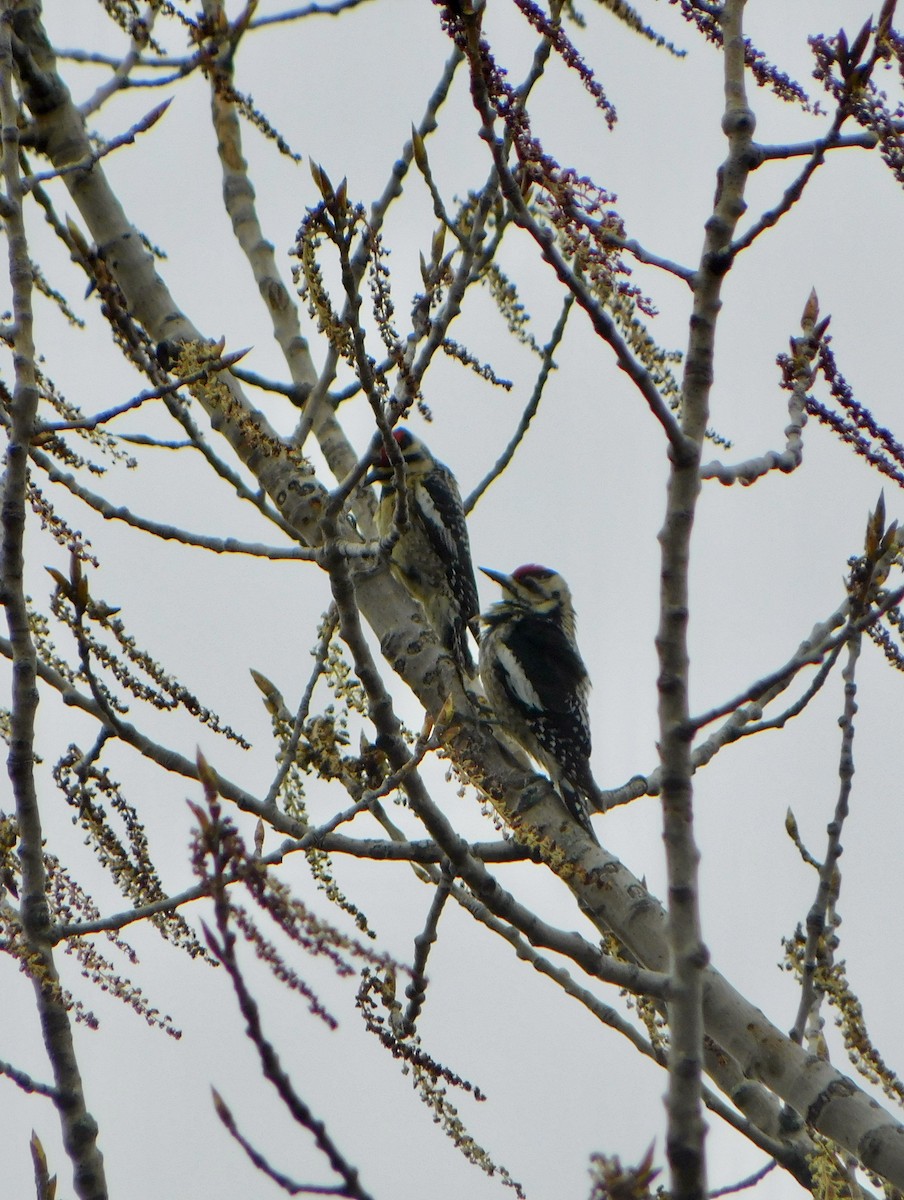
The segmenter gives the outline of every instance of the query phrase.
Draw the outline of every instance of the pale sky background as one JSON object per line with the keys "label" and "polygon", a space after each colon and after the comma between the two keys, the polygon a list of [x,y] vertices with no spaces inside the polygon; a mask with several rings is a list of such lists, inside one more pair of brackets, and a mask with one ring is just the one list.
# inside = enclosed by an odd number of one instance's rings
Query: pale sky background
{"label": "pale sky background", "polygon": [[[513,464],[476,508],[470,523],[475,562],[506,570],[529,560],[556,566],[572,584],[582,649],[593,680],[594,771],[605,787],[655,766],[658,551],[666,462],[658,425],[576,313],[539,413]],[[597,1148],[636,1162],[652,1140],[663,1157],[665,1076],[450,906],[443,916],[420,1033],[429,1052],[482,1089],[487,1103],[453,1096],[472,1134],[536,1199],[587,1195],[586,1157]],[[143,959],[131,976],[185,1033],[178,1045],[69,973],[66,981],[103,1020],[100,1033],[78,1032],[89,1107],[98,1119],[112,1196],[267,1200],[279,1191],[254,1170],[214,1117],[208,1087],[220,1090],[243,1130],[291,1177],[332,1182],[306,1136],[289,1123],[260,1075],[228,982],[139,930],[128,935]],[[847,149],[820,170],[802,204],[740,259],[725,287],[711,422],[734,443],[729,462],[783,448],[787,411],[775,364],[815,286],[841,369],[880,421],[894,428],[901,408],[902,195],[877,155]],[[155,717],[148,722],[163,742],[191,755],[197,743],[222,773],[263,796],[274,768],[268,721],[247,668],[269,675],[293,706],[308,677],[315,619],[328,603],[326,579],[313,566],[211,556],[156,541],[62,502],[62,510],[94,539],[103,564],[91,592],[119,606],[130,632],[256,746],[244,755],[198,727]],[[694,709],[718,704],[781,663],[842,600],[847,557],[857,552],[882,482],[811,423],[802,470],[743,489],[706,485],[695,530],[691,633]],[[783,1029],[795,1020],[797,988],[778,968],[782,941],[806,915],[816,884],[783,830],[789,804],[811,851],[820,857],[835,802],[842,688],[838,672],[804,715],[785,729],[726,749],[695,781],[704,935],[716,966]],[[644,2],[641,14],[690,54],[680,61],[640,41],[588,2],[588,28],[574,35],[620,113],[610,135],[575,78],[553,67],[532,108],[547,150],[616,193],[628,232],[656,253],[695,265],[721,156],[721,60],[664,4]],[[259,31],[241,47],[237,80],[290,143],[368,206],[380,191],[449,54],[434,7],[419,0],[383,0],[345,16]],[[103,162],[129,216],[169,257],[158,269],[194,323],[232,348],[253,345],[249,368],[282,379],[286,373],[224,210],[205,85],[199,76],[177,87],[129,92],[104,108],[96,127],[110,138],[168,95],[176,99],[156,128]],[[342,1023],[335,1034],[316,1024],[295,997],[263,984],[264,1023],[295,1083],[379,1199],[499,1197],[501,1185],[463,1162],[354,1013],[354,982],[335,983],[317,962],[298,962]],[[841,948],[876,1044],[900,1067],[900,935],[890,916],[901,908],[900,682],[868,644],[861,663],[854,797],[844,840]],[[511,394],[491,389],[453,363],[436,364],[426,380],[434,424],[410,420],[469,492],[495,461],[531,392],[533,363],[507,336],[485,299],[474,298],[452,335],[516,382]],[[32,253],[93,329],[76,336],[48,304],[38,303],[36,332],[52,378],[88,413],[122,402],[145,386],[112,348],[83,280],[31,213]],[[273,541],[253,512],[210,483],[190,456],[144,452],[141,472],[112,471],[102,485],[116,502],[193,530]],[[807,32],[856,31],[877,6],[855,0],[748,0],[747,34],[804,86],[811,82]],[[380,946],[408,961],[432,898],[406,867],[336,862],[336,877],[380,932]],[[167,885],[187,887],[188,799],[200,790],[114,751],[109,764],[144,814]],[[246,125],[243,137],[264,230],[290,283],[290,251],[301,216],[317,198],[306,163],[295,166]],[[38,1131],[67,1200],[72,1189],[52,1107],[0,1080],[0,1197],[33,1196],[28,1133]],[[428,152],[446,202],[484,181],[489,165],[461,74]],[[664,875],[657,800],[648,798],[595,820],[601,840],[661,897]],[[386,226],[400,327],[435,225],[425,189],[411,176],[408,199]],[[49,1078],[27,982],[1,961],[2,1057],[41,1079]],[[45,16],[54,44],[122,53],[126,42],[94,2],[49,2]],[[504,258],[545,343],[561,302],[532,246],[516,233]],[[48,849],[78,862],[104,913],[124,906],[97,873],[44,769]],[[499,877],[550,921],[592,936],[564,889],[546,871],[507,867]],[[638,266],[635,277],[660,308],[652,333],[668,347],[686,347],[689,292],[680,281]],[[751,88],[760,143],[812,139],[828,125]],[[711,1188],[727,1185],[764,1164],[763,1154],[713,1120],[709,1139]],[[490,0],[488,29],[513,82],[522,78],[534,43],[509,5]],[[50,765],[72,740],[87,746],[88,725],[44,697],[39,748]],[[467,837],[489,836],[473,794],[461,799],[435,763],[427,777]],[[762,167],[748,188],[750,219],[775,204],[801,160]],[[64,553],[33,535],[30,593],[45,608],[49,565],[67,570]],[[341,925],[296,861],[282,873],[316,909]],[[80,103],[104,75],[64,61],[61,69]],[[345,424],[362,451],[371,433],[368,412],[350,404]],[[797,1194],[791,1178],[776,1170],[757,1193],[766,1200]],[[282,400],[253,397],[285,433],[297,414]],[[172,436],[170,425],[143,413],[115,427]],[[420,725],[416,704],[398,687],[401,714]],[[890,519],[902,512],[898,489],[885,485]],[[59,211],[75,211],[56,183]],[[850,1073],[837,1043],[832,1060]]]}

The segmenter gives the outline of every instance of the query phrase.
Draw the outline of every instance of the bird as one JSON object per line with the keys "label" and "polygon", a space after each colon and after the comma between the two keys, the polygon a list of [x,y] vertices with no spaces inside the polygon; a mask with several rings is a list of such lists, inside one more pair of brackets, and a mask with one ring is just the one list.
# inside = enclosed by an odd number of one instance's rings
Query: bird
{"label": "bird", "polygon": [[[477,640],[479,633],[479,602],[464,510],[458,485],[450,469],[435,458],[423,442],[403,426],[391,431],[404,463],[408,510],[407,525],[400,530],[390,553],[390,568],[424,609],[431,626],[443,647],[449,652],[466,678],[473,678],[477,671],[468,642],[469,627]],[[374,467],[365,481],[383,483],[376,518],[380,537],[389,537],[396,529],[397,489],[396,474],[384,444],[377,453]]]}
{"label": "bird", "polygon": [[483,614],[479,658],[479,672],[485,695],[504,731],[548,772],[569,813],[596,842],[589,811],[601,809],[600,794],[590,768],[591,744],[588,704],[591,683],[577,645],[575,614],[568,585],[558,572],[535,563],[518,567],[510,576],[482,566],[481,571],[501,586],[504,597]]}

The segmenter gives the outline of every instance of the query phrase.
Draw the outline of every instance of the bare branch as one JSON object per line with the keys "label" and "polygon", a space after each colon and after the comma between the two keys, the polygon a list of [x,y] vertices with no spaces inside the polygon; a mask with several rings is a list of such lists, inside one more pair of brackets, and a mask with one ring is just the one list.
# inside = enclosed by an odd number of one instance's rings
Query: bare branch
{"label": "bare branch", "polygon": [[488,474],[464,501],[464,511],[469,514],[493,482],[501,475],[512,459],[538,409],[548,378],[555,365],[553,356],[562,339],[570,311],[574,301],[573,295],[569,294],[565,298],[559,318],[554,328],[549,341],[543,350],[542,366],[532,394],[513,435],[505,449]]}
{"label": "bare branch", "polygon": [[35,1080],[27,1073],[14,1067],[10,1063],[0,1060],[0,1074],[11,1081],[25,1093],[42,1095],[55,1101],[59,1098],[57,1090],[54,1086],[41,1083]]}
{"label": "bare branch", "polygon": [[736,1194],[755,1186],[771,1172],[778,1164],[774,1160],[769,1162],[757,1171],[734,1184],[713,1190],[709,1194],[710,1200],[723,1196]]}
{"label": "bare branch", "polygon": [[[274,1046],[263,1033],[258,1006],[248,989],[235,954],[235,936],[228,926],[228,912],[221,893],[214,892],[219,940],[208,937],[209,947],[229,974],[246,1026],[247,1035],[257,1050],[263,1074],[274,1087],[281,1100],[296,1122],[311,1133],[318,1148],[343,1182],[343,1186],[336,1194],[360,1200],[371,1200],[370,1194],[360,1185],[357,1171],[344,1156],[322,1122],[317,1118],[295,1090],[288,1075],[282,1067]],[[231,1133],[234,1128],[227,1110],[218,1106],[218,1111]],[[268,1169],[268,1174],[278,1182],[285,1179]],[[265,1161],[257,1154],[256,1164],[263,1166]],[[324,1190],[301,1188],[302,1191]],[[243,1148],[248,1144],[242,1139]]]}
{"label": "bare branch", "polygon": [[813,363],[823,345],[823,340],[828,324],[827,318],[820,322],[818,300],[814,289],[810,294],[803,311],[801,322],[802,337],[791,339],[791,358],[783,356],[779,360],[783,365],[783,385],[791,394],[788,402],[789,424],[785,429],[786,443],[784,452],[770,452],[763,456],[730,467],[716,461],[700,467],[701,479],[715,478],[725,486],[739,481],[747,487],[775,468],[788,475],[801,465],[803,454],[802,432],[807,420],[808,406],[810,402],[809,391],[816,373]]}
{"label": "bare branch", "polygon": [[801,993],[797,1015],[789,1035],[801,1045],[807,1033],[810,1038],[810,1048],[819,1053],[820,1027],[819,1010],[824,994],[816,985],[817,965],[828,965],[833,956],[827,938],[831,923],[831,913],[835,906],[840,889],[838,861],[842,852],[841,838],[845,820],[848,814],[854,767],[853,761],[854,719],[856,711],[856,668],[862,644],[861,636],[857,635],[848,642],[848,659],[844,669],[844,710],[839,722],[842,732],[839,763],[840,785],[833,818],[828,824],[826,855],[819,868],[817,893],[806,919],[807,938],[802,954]]}
{"label": "bare branch", "polygon": [[[826,135],[822,138],[806,142],[770,145],[766,144],[755,144],[753,150],[757,160],[754,165],[758,166],[763,162],[799,157],[812,157],[823,151],[850,148],[874,149],[878,143],[878,135],[871,130],[863,130],[850,134]],[[904,132],[904,121],[894,120],[889,123],[890,129],[898,133]]]}
{"label": "bare branch", "polygon": [[271,25],[292,22],[311,16],[321,15],[334,16],[360,6],[370,0],[336,0],[331,4],[324,4],[312,3],[293,10],[288,10],[283,13],[275,14],[253,18],[249,23],[250,29]]}
{"label": "bare branch", "polygon": [[482,123],[481,136],[489,147],[502,192],[511,207],[514,221],[532,237],[561,282],[575,298],[590,320],[595,331],[614,351],[618,365],[631,379],[666,433],[675,455],[682,461],[693,454],[673,413],[661,395],[650,373],[636,358],[619,332],[614,320],[594,296],[586,282],[571,268],[557,246],[553,230],[542,226],[529,210],[519,185],[509,165],[507,141],[496,136],[495,118],[482,68],[482,51],[473,14],[464,18],[469,43],[468,52],[471,68],[472,96]]}
{"label": "bare branch", "polygon": [[743,208],[755,119],[748,103],[745,85],[745,41],[743,35],[743,0],[725,0],[720,21],[723,48],[724,106],[721,125],[728,143],[711,216],[707,220],[699,270],[695,273],[693,311],[682,393],[681,428],[686,445],[696,449],[673,457],[669,476],[665,522],[659,537],[661,549],[659,626],[657,631],[660,759],[662,770],[663,829],[670,901],[669,928],[671,980],[674,990],[668,1004],[670,1051],[667,1142],[673,1196],[678,1200],[699,1196],[706,1191],[705,1128],[701,1106],[704,1020],[704,966],[708,958],[701,927],[698,886],[699,852],[694,839],[691,744],[687,735],[689,678],[687,627],[689,607],[688,575],[692,526],[700,486],[699,453],[709,420],[709,398],[713,377],[714,344],[730,241]]}
{"label": "bare branch", "polygon": [[239,1130],[232,1113],[216,1089],[212,1088],[213,1101],[218,1116],[229,1133],[241,1147],[257,1170],[269,1178],[289,1195],[320,1195],[345,1197],[351,1195],[346,1186],[330,1187],[323,1185],[297,1183],[271,1165],[262,1153],[255,1149]]}
{"label": "bare branch", "polygon": [[15,385],[10,408],[10,436],[2,482],[0,513],[0,591],[10,635],[8,646],[13,667],[7,767],[16,808],[21,872],[21,932],[46,1051],[54,1079],[53,1098],[60,1122],[64,1147],[73,1167],[75,1191],[82,1200],[105,1200],[107,1193],[102,1156],[97,1145],[97,1124],[87,1107],[84,1087],[74,1045],[70,1017],[59,982],[50,939],[50,915],[41,818],[34,776],[38,662],[24,588],[24,540],[28,450],[38,405],[32,306],[32,268],[22,211],[25,190],[19,164],[19,113],[11,82],[17,75],[12,53],[13,3],[3,0],[0,4],[0,127],[6,227],[13,312]]}
{"label": "bare branch", "polygon": [[89,170],[93,167],[104,157],[125,145],[134,144],[138,136],[152,128],[165,113],[171,102],[168,98],[149,112],[124,133],[104,143],[102,147],[86,155],[74,163],[68,163],[53,170],[34,174],[28,177],[25,183],[26,189],[58,177]]}
{"label": "bare branch", "polygon": [[199,370],[152,389],[140,393],[128,401],[103,411],[95,416],[78,420],[59,422],[38,423],[32,440],[34,445],[40,445],[44,436],[70,430],[91,430],[141,406],[148,401],[172,395],[182,387],[201,381],[222,370],[230,368],[247,354],[249,350],[243,349],[220,357],[202,366]]}
{"label": "bare branch", "polygon": [[249,543],[233,538],[222,539],[190,532],[137,515],[126,507],[113,505],[102,496],[87,489],[70,474],[59,469],[51,458],[40,450],[32,449],[29,457],[44,470],[50,480],[63,486],[106,519],[119,520],[139,530],[164,540],[170,540],[204,549],[214,553],[241,554],[278,560],[315,561],[317,552],[297,546],[276,547],[258,543]]}
{"label": "bare branch", "polygon": [[847,114],[839,110],[828,135],[815,144],[808,160],[797,177],[785,190],[780,201],[772,209],[767,211],[732,244],[730,253],[733,258],[746,249],[764,232],[772,227],[797,203],[815,172],[824,161],[826,151],[836,144],[842,124]]}
{"label": "bare branch", "polygon": [[[689,727],[696,730],[716,719],[740,708],[751,701],[760,702],[775,688],[781,690],[804,666],[818,664],[823,657],[875,622],[904,599],[904,585],[887,594],[878,605],[856,617],[851,617],[848,603],[843,604],[827,621],[816,626],[808,639],[803,642],[793,657],[782,667],[761,678],[741,694],[698,717],[688,719]],[[832,630],[843,626],[839,634],[832,636]]]}
{"label": "bare branch", "polygon": [[405,989],[409,1002],[401,1021],[402,1036],[407,1037],[414,1032],[417,1020],[423,1007],[428,982],[426,974],[427,963],[431,947],[436,941],[439,919],[452,890],[453,878],[450,872],[444,869],[440,875],[423,930],[414,938],[415,952],[412,968],[411,980]]}
{"label": "bare branch", "polygon": [[655,254],[644,247],[635,239],[629,239],[618,236],[600,222],[588,220],[587,225],[596,235],[602,244],[608,245],[631,254],[638,261],[658,268],[677,277],[690,286],[693,285],[695,273],[692,269]]}
{"label": "bare branch", "polygon": [[127,52],[120,61],[111,64],[114,68],[110,79],[98,89],[95,93],[82,107],[81,111],[85,117],[100,109],[105,102],[118,91],[131,85],[130,76],[132,71],[141,61],[141,53],[147,45],[159,9],[149,4],[143,15],[133,22],[131,43]]}

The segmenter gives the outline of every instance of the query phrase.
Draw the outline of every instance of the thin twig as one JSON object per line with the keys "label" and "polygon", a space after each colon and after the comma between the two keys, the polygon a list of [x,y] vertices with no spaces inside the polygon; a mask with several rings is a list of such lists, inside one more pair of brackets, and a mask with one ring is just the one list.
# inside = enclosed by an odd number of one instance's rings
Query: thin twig
{"label": "thin twig", "polygon": [[[827,136],[807,142],[783,144],[755,144],[753,151],[757,158],[755,165],[765,162],[805,156],[811,157],[819,152],[831,149],[856,148],[873,149],[878,143],[878,137],[873,131],[866,130],[853,134],[841,135],[831,139]],[[897,132],[904,132],[904,121],[893,121],[890,126]]]}
{"label": "thin twig", "polygon": [[543,349],[542,364],[534,389],[517,427],[507,446],[491,470],[464,501],[464,511],[469,514],[490,486],[501,474],[507,468],[537,411],[549,376],[555,365],[553,357],[562,339],[570,311],[574,302],[574,295],[568,294],[563,303],[562,309],[549,341]]}
{"label": "thin twig", "polygon": [[782,729],[789,721],[801,714],[824,686],[842,651],[844,644],[840,643],[834,647],[818,670],[812,682],[800,698],[775,717],[748,725],[739,731],[736,740],[765,731]]}
{"label": "thin twig", "polygon": [[453,897],[471,916],[507,942],[514,950],[518,958],[532,966],[536,971],[550,979],[563,991],[574,998],[603,1024],[613,1029],[628,1040],[641,1053],[654,1061],[660,1061],[648,1039],[618,1012],[587,988],[580,985],[566,969],[540,953],[518,928],[496,915],[471,890],[456,886],[452,892]]}
{"label": "thin twig", "polygon": [[87,171],[96,165],[102,158],[125,145],[134,143],[138,135],[147,131],[163,116],[172,101],[168,98],[148,113],[124,133],[104,143],[98,150],[94,151],[75,162],[57,168],[32,175],[25,182],[26,188],[73,173]]}
{"label": "thin twig", "polygon": [[289,1177],[272,1166],[260,1151],[251,1144],[238,1129],[233,1114],[216,1089],[211,1088],[215,1110],[222,1123],[231,1136],[244,1151],[255,1168],[269,1178],[289,1195],[320,1195],[345,1197],[350,1194],[345,1186],[330,1187],[323,1185],[297,1183]]}
{"label": "thin twig", "polygon": [[808,1027],[813,1034],[818,1026],[818,1010],[824,994],[816,986],[815,976],[818,966],[831,961],[831,952],[825,941],[830,910],[836,903],[840,887],[840,878],[837,865],[842,852],[841,837],[848,811],[854,768],[853,760],[854,718],[857,710],[856,697],[856,672],[862,641],[859,634],[850,639],[848,646],[848,660],[844,669],[844,709],[839,722],[842,732],[838,771],[840,782],[834,814],[827,827],[827,843],[825,857],[819,869],[817,893],[806,919],[807,938],[803,952],[801,992],[797,1015],[789,1036],[801,1045]]}
{"label": "thin twig", "polygon": [[404,992],[409,1001],[401,1023],[402,1036],[407,1037],[414,1033],[417,1020],[422,1010],[428,982],[426,974],[427,963],[432,945],[436,942],[439,919],[452,890],[453,876],[450,871],[445,869],[448,864],[444,863],[444,868],[439,873],[439,878],[423,930],[414,939],[415,951],[411,972],[411,979]]}
{"label": "thin twig", "polygon": [[242,349],[212,360],[197,371],[138,394],[129,400],[93,416],[71,421],[40,423],[36,424],[34,443],[39,445],[42,436],[71,430],[90,431],[150,401],[174,394],[182,387],[201,381],[222,370],[229,369],[248,354],[248,349]]}
{"label": "thin twig", "polygon": [[131,42],[128,50],[121,60],[115,64],[112,75],[81,108],[84,119],[96,111],[116,92],[129,87],[131,73],[141,61],[141,53],[148,43],[159,8],[153,5],[148,5],[141,17],[133,21]]}
{"label": "thin twig", "polygon": [[[775,686],[793,678],[802,667],[819,663],[825,655],[877,621],[886,613],[904,600],[904,584],[885,596],[880,604],[855,618],[850,617],[848,603],[843,604],[824,624],[815,627],[812,636],[803,642],[794,656],[782,667],[751,685],[745,692],[697,717],[688,718],[688,726],[695,730],[751,701],[758,701]],[[830,636],[831,630],[843,625],[838,635]]]}
{"label": "thin twig", "polygon": [[778,1164],[776,1160],[772,1160],[757,1171],[737,1182],[714,1190],[709,1193],[709,1200],[728,1195],[733,1195],[753,1187],[760,1183]]}
{"label": "thin twig", "polygon": [[[315,849],[338,855],[377,862],[390,861],[424,866],[442,862],[444,856],[441,849],[431,840],[412,842],[372,838],[356,839],[327,832],[322,825],[310,829],[302,838],[286,840],[275,850],[257,860],[262,866],[278,866],[293,854]],[[134,908],[92,920],[67,922],[53,927],[51,939],[53,944],[70,939],[119,930],[162,913],[174,912],[187,905],[210,895],[209,885],[195,885],[180,892]],[[468,853],[482,862],[504,864],[528,861],[536,857],[528,848],[506,841],[469,844]],[[225,883],[229,887],[244,880],[227,876]]]}
{"label": "thin twig", "polygon": [[601,243],[631,254],[638,261],[658,268],[677,277],[692,287],[696,273],[691,269],[647,250],[635,239],[623,238],[614,233],[602,222],[588,219],[587,227]]}
{"label": "thin twig", "polygon": [[10,1063],[0,1060],[0,1074],[12,1082],[23,1091],[30,1094],[35,1094],[44,1096],[55,1101],[58,1099],[58,1091],[54,1086],[38,1082],[25,1072],[14,1067]]}
{"label": "thin twig", "polygon": [[[262,543],[248,543],[235,538],[217,538],[207,535],[194,533],[140,516],[123,506],[115,506],[104,497],[87,489],[70,474],[59,469],[51,457],[38,449],[31,449],[30,458],[45,471],[51,482],[60,484],[106,519],[117,520],[163,540],[170,540],[220,554],[240,554],[277,560],[315,561],[317,552],[295,545],[284,547],[269,546]],[[197,449],[196,443],[191,442],[192,449]]]}
{"label": "thin twig", "polygon": [[775,469],[789,475],[800,466],[803,458],[803,429],[807,422],[808,408],[811,402],[809,394],[816,372],[813,363],[820,349],[828,321],[816,324],[819,313],[816,295],[813,290],[805,305],[801,320],[802,337],[791,338],[790,379],[782,381],[791,388],[788,403],[789,424],[785,428],[785,449],[781,452],[771,451],[764,455],[730,466],[715,461],[700,467],[701,479],[715,478],[725,486],[740,482],[747,487]]}
{"label": "thin twig", "polygon": [[250,29],[296,21],[311,16],[322,15],[335,16],[368,2],[368,0],[336,0],[331,4],[325,4],[311,3],[300,8],[276,14],[254,18],[249,23]]}
{"label": "thin twig", "polygon": [[265,799],[266,804],[276,806],[280,792],[291,767],[295,761],[302,728],[307,719],[314,690],[324,671],[330,643],[335,632],[337,621],[335,606],[331,607],[324,620],[324,627],[314,654],[314,666],[299,703],[290,735],[280,753],[278,768]]}
{"label": "thin twig", "polygon": [[837,110],[830,132],[814,145],[808,160],[797,177],[785,190],[780,201],[773,208],[762,214],[758,221],[748,228],[742,236],[732,243],[730,254],[732,259],[752,244],[762,233],[771,228],[793,207],[801,197],[806,186],[818,168],[824,162],[825,154],[837,141],[840,129],[847,113]]}
{"label": "thin twig", "polygon": [[584,280],[574,272],[556,245],[554,231],[540,225],[528,208],[518,183],[509,167],[505,141],[496,136],[494,116],[480,64],[480,52],[475,46],[471,55],[473,100],[482,122],[481,136],[489,147],[503,193],[511,208],[515,222],[532,237],[561,282],[572,294],[588,316],[595,331],[614,351],[618,365],[634,383],[665,432],[678,459],[684,462],[689,452],[687,441],[672,411],[661,395],[650,373],[635,357],[617,328],[615,321],[597,300]]}
{"label": "thin twig", "polygon": [[288,1075],[282,1067],[274,1046],[263,1033],[258,1006],[247,987],[235,953],[235,936],[229,927],[229,911],[222,892],[217,889],[215,877],[214,899],[219,940],[208,936],[208,945],[228,973],[246,1024],[247,1035],[257,1050],[263,1074],[274,1087],[283,1103],[296,1122],[311,1133],[318,1148],[324,1155],[335,1173],[342,1179],[344,1186],[338,1194],[360,1200],[373,1200],[360,1183],[357,1170],[343,1155],[327,1130],[325,1124],[317,1118],[295,1090]]}

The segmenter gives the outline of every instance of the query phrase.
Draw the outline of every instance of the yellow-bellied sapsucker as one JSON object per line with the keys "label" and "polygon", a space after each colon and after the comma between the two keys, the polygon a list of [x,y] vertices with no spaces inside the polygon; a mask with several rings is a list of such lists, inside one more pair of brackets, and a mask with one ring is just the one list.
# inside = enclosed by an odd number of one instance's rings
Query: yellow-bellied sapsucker
{"label": "yellow-bellied sapsucker", "polygon": [[[390,567],[424,609],[433,630],[467,677],[474,676],[475,667],[468,643],[468,627],[477,637],[479,604],[464,511],[457,483],[449,468],[436,460],[424,444],[405,428],[395,428],[392,435],[400,450],[404,464],[408,509],[407,526],[401,530],[390,554]],[[377,527],[382,537],[388,537],[396,526],[397,494],[395,471],[383,446],[368,480],[383,483],[377,514]]]}
{"label": "yellow-bellied sapsucker", "polygon": [[480,569],[502,587],[505,596],[482,616],[484,626],[480,642],[479,671],[487,698],[504,730],[547,771],[571,814],[596,841],[588,813],[600,808],[599,791],[590,769],[591,739],[588,710],[590,680],[576,643],[575,616],[569,589],[562,576],[548,568],[532,564],[522,566],[509,575],[484,568]]}

